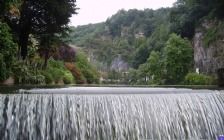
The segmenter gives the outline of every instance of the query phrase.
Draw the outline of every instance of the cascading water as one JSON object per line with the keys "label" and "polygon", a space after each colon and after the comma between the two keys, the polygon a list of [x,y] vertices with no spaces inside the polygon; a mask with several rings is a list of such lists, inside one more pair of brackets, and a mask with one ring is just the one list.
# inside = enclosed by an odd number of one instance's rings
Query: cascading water
{"label": "cascading water", "polygon": [[[116,140],[166,139],[217,139],[219,135],[224,134],[224,94],[220,91],[204,90],[206,91],[196,90],[155,89],[119,88],[68,88],[69,89],[33,90],[28,90],[29,94],[21,92],[17,94],[0,94],[0,139],[8,139],[12,140],[16,139],[25,140],[23,139],[46,140],[51,139],[74,140],[79,139],[84,140],[88,139],[95,140]],[[63,94],[58,94],[62,92]]]}

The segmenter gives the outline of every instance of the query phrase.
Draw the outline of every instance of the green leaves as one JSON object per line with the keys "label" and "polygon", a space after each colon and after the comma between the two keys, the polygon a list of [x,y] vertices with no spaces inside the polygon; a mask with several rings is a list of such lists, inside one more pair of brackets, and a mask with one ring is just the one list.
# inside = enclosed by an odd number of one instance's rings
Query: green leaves
{"label": "green leaves", "polygon": [[190,73],[186,75],[184,81],[185,84],[192,85],[208,85],[212,84],[212,83],[214,80],[212,77],[201,74],[194,73]]}
{"label": "green leaves", "polygon": [[17,49],[17,43],[16,45],[13,41],[12,35],[10,33],[10,29],[6,23],[1,23],[0,21],[0,66],[0,81],[2,81],[8,78],[11,71],[11,67],[15,59],[15,57]]}
{"label": "green leaves", "polygon": [[187,39],[183,39],[179,36],[175,34],[171,34],[169,39],[166,44],[166,46],[164,49],[163,55],[165,64],[166,75],[167,83],[172,84],[177,84],[182,81],[184,77],[188,72],[188,71],[192,64],[193,58],[193,51],[189,42]]}

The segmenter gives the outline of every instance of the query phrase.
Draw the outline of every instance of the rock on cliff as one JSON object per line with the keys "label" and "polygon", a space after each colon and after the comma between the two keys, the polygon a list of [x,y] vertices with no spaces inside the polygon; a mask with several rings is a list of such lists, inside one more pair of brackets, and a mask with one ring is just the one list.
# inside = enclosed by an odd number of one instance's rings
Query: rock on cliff
{"label": "rock on cliff", "polygon": [[[194,55],[195,68],[199,68],[200,73],[202,73],[208,75],[216,75],[218,69],[223,68],[224,68],[224,33],[223,35],[224,30],[223,26],[223,22],[220,21],[219,20],[217,25],[213,25],[216,23],[214,23],[215,21],[204,20],[204,21],[201,26],[201,27],[196,28],[195,33],[195,35],[193,39]],[[207,38],[209,32],[212,32],[212,28],[216,27],[214,28],[217,28],[213,30],[213,34],[217,37],[208,44],[205,43],[206,36]]]}
{"label": "rock on cliff", "polygon": [[110,67],[111,70],[120,71],[128,71],[129,70],[129,66],[128,63],[123,60],[122,61],[121,55],[117,55],[119,56],[113,60]]}

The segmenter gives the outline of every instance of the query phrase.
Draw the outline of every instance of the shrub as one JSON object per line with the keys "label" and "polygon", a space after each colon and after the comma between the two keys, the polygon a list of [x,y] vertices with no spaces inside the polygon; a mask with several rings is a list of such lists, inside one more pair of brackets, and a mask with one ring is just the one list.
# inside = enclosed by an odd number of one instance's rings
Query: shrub
{"label": "shrub", "polygon": [[74,67],[73,63],[67,63],[65,64],[66,68],[67,69],[71,71]]}
{"label": "shrub", "polygon": [[29,79],[31,75],[31,74],[28,67],[27,68],[27,63],[26,65],[25,61],[19,61],[17,62],[13,65],[12,70],[14,75],[15,81],[15,83],[20,84],[27,84],[29,83]]}
{"label": "shrub", "polygon": [[45,83],[45,76],[41,75],[34,75],[36,76],[31,76],[29,79],[29,83],[32,84],[41,84]]}
{"label": "shrub", "polygon": [[73,83],[73,76],[71,72],[69,71],[65,71],[63,79],[63,81],[65,84],[69,84]]}
{"label": "shrub", "polygon": [[45,71],[42,71],[41,73],[45,78],[45,82],[46,84],[50,84],[50,83],[54,82],[54,80],[53,76],[49,73]]}
{"label": "shrub", "polygon": [[184,83],[190,85],[208,85],[212,84],[213,80],[213,79],[212,77],[201,74],[194,73],[190,73],[186,75],[185,78]]}
{"label": "shrub", "polygon": [[3,55],[0,53],[0,82],[4,81],[9,75],[8,71],[6,67],[6,65],[4,61]]}
{"label": "shrub", "polygon": [[60,61],[55,61],[55,60],[51,58],[50,60],[49,58],[49,67],[51,67],[59,69],[63,69],[64,71],[65,67],[65,66],[64,62]]}
{"label": "shrub", "polygon": [[50,67],[48,70],[48,72],[52,74],[53,80],[54,78],[55,83],[57,83],[61,80],[63,80],[63,76],[64,74],[63,70],[56,68]]}

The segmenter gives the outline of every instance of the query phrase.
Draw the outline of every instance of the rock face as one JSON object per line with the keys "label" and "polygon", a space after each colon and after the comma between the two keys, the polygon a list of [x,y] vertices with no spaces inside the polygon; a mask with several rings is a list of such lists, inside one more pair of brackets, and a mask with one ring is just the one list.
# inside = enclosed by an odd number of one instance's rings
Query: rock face
{"label": "rock face", "polygon": [[117,55],[119,56],[113,60],[110,67],[111,70],[120,71],[128,71],[129,70],[129,66],[128,63],[123,60],[122,61],[121,55]]}
{"label": "rock face", "polygon": [[201,27],[198,27],[195,32],[195,35],[193,39],[194,55],[195,68],[199,68],[199,72],[208,75],[215,75],[217,74],[217,70],[221,68],[224,68],[224,36],[222,36],[221,31],[222,33],[224,29],[221,29],[223,28],[218,29],[217,35],[219,33],[220,35],[218,39],[211,43],[207,46],[203,41],[204,36],[205,38],[206,31],[208,31],[211,27],[212,29],[212,21],[205,20]]}
{"label": "rock face", "polygon": [[14,79],[11,77],[9,77],[9,78],[5,80],[3,84],[6,85],[13,85],[14,83]]}

